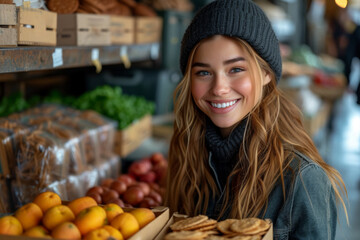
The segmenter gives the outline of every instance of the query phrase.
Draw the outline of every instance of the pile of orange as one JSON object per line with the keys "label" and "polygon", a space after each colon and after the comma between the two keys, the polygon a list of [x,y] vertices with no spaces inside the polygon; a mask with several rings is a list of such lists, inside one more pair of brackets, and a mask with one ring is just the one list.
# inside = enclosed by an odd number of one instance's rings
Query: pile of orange
{"label": "pile of orange", "polygon": [[0,218],[0,234],[9,235],[21,235],[33,237],[64,239],[106,240],[110,238],[119,240],[128,239],[148,223],[155,219],[155,214],[148,208],[138,208],[125,212],[119,205],[112,203],[104,205],[98,205],[96,201],[92,198],[87,196],[78,198],[65,204],[64,204],[59,195],[53,192],[42,192],[33,201],[17,209],[13,215],[4,216]]}

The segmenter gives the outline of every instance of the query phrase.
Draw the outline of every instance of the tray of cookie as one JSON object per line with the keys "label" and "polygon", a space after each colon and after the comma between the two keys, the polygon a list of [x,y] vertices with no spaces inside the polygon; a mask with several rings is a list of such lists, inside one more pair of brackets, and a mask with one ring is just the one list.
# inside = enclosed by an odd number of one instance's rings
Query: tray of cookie
{"label": "tray of cookie", "polygon": [[219,221],[212,219],[205,215],[199,215],[191,217],[182,214],[174,213],[162,230],[160,231],[155,240],[181,240],[194,239],[199,240],[203,239],[210,240],[227,240],[231,239],[236,240],[273,240],[273,226],[270,219],[251,218],[237,219],[228,219]]}

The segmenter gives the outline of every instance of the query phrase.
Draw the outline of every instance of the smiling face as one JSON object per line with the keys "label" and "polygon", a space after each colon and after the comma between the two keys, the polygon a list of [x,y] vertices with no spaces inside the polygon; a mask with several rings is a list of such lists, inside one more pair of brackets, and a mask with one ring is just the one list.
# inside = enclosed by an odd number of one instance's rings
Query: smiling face
{"label": "smiling face", "polygon": [[[251,69],[250,56],[243,48],[240,48],[240,44],[237,40],[222,36],[217,35],[206,40],[199,45],[195,52],[191,68],[191,88],[192,96],[197,106],[211,119],[214,124],[220,128],[223,136],[227,136],[234,125],[241,121],[254,107],[260,99],[259,91],[255,84],[255,81],[260,81],[260,78],[255,75]],[[270,81],[269,75],[262,72],[264,78],[263,85]],[[254,80],[255,76],[258,80]]]}

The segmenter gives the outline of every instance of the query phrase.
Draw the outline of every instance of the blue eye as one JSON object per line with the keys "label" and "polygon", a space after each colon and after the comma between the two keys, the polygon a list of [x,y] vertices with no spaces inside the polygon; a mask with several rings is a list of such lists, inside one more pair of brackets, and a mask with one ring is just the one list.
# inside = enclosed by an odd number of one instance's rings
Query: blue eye
{"label": "blue eye", "polygon": [[233,68],[229,71],[233,73],[241,72],[244,70],[241,68]]}
{"label": "blue eye", "polygon": [[196,75],[202,76],[206,76],[210,74],[208,71],[199,71],[195,73],[197,74]]}

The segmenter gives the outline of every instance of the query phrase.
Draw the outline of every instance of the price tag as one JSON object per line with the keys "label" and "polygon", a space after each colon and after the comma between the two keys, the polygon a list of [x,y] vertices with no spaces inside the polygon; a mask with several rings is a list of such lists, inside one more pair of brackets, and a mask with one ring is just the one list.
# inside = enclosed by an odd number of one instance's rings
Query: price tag
{"label": "price tag", "polygon": [[157,60],[159,57],[159,44],[155,43],[151,45],[150,52],[150,56],[152,60]]}
{"label": "price tag", "polygon": [[102,67],[101,63],[99,59],[99,50],[98,48],[94,48],[93,50],[92,48],[91,58],[92,62],[96,68],[96,73],[100,73],[102,69]]}
{"label": "price tag", "polygon": [[99,60],[99,49],[98,48],[94,48],[93,50],[92,48],[91,59],[94,60]]}
{"label": "price tag", "polygon": [[122,46],[120,49],[120,57],[126,69],[129,69],[131,67],[131,63],[129,58],[128,55],[127,50],[127,46]]}
{"label": "price tag", "polygon": [[53,66],[54,68],[60,66],[64,65],[63,64],[62,48],[55,48],[55,50],[52,55],[53,61]]}

